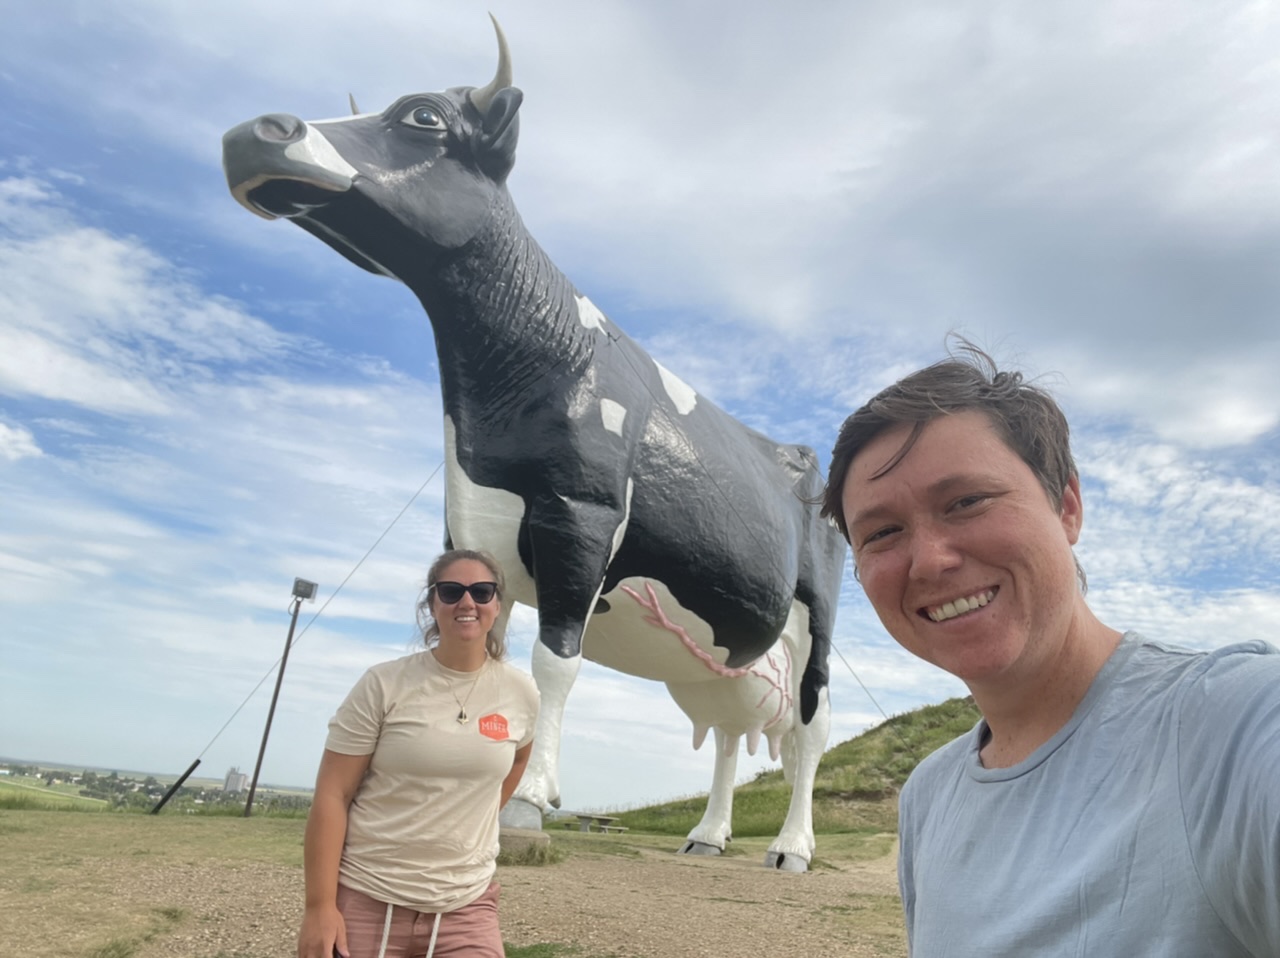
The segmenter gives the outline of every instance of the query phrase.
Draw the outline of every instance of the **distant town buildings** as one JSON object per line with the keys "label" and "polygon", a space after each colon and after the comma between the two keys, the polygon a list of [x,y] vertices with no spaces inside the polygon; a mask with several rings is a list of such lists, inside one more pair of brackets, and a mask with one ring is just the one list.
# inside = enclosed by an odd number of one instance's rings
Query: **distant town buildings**
{"label": "distant town buildings", "polygon": [[245,790],[248,785],[248,778],[247,774],[240,772],[238,767],[232,767],[228,771],[224,780],[223,791],[228,794],[237,793]]}

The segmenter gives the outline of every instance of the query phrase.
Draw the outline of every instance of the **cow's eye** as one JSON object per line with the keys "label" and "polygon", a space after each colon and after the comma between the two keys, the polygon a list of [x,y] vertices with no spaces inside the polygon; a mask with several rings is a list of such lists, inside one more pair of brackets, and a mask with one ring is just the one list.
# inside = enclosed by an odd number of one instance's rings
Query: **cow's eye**
{"label": "cow's eye", "polygon": [[402,121],[409,125],[427,129],[440,130],[445,128],[444,121],[437,111],[429,107],[419,106],[410,111]]}

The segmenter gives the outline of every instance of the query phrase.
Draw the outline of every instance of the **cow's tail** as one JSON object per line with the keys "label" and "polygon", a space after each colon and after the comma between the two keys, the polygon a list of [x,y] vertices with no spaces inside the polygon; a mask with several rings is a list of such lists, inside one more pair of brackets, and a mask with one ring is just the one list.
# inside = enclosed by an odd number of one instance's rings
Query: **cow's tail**
{"label": "cow's tail", "polygon": [[795,484],[795,492],[804,504],[806,519],[806,539],[801,550],[802,560],[795,596],[809,609],[810,653],[800,683],[801,721],[807,725],[817,711],[821,690],[829,686],[829,657],[833,640],[836,610],[846,554],[846,543],[833,524],[820,516],[823,482],[814,452],[807,447],[794,447],[810,466]]}

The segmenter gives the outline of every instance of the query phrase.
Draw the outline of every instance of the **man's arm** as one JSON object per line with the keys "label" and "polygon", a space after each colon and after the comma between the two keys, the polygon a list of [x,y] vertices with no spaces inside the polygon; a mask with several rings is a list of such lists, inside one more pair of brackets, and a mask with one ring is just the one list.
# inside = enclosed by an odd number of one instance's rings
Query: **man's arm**
{"label": "man's arm", "polygon": [[1179,715],[1179,774],[1188,839],[1202,885],[1216,912],[1237,939],[1258,957],[1280,955],[1280,656],[1263,643],[1251,643],[1225,654],[1212,654],[1203,671],[1185,692]]}

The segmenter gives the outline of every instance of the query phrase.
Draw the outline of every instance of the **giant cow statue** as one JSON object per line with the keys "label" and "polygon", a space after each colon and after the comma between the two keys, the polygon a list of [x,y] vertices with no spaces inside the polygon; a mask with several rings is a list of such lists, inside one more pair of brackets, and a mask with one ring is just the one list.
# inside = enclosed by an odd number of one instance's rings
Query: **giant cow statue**
{"label": "giant cow statue", "polygon": [[695,748],[715,728],[716,763],[708,807],[681,851],[714,854],[731,838],[731,805],[739,741],[744,734],[753,755],[762,734],[774,759],[780,755],[793,792],[785,825],[767,854],[766,865],[803,872],[814,851],[810,793],[829,730],[828,659],[845,543],[816,513],[821,480],[811,449],[777,443],[733,419],[647,355],[566,278],[527,232],[505,185],[514,162],[522,92],[513,86],[507,42],[498,28],[499,67],[488,86],[403,96],[381,113],[314,122],[274,113],[241,124],[224,136],[224,167],[233,196],[258,216],[289,218],[361,267],[400,280],[421,300],[434,329],[443,397],[448,545],[489,550],[502,562],[509,582],[500,624],[516,600],[538,608],[539,629],[531,667],[543,701],[531,761],[508,812],[503,821],[539,825],[544,808],[559,805],[558,764],[562,711],[583,656],[619,671],[664,682],[694,725]]}

